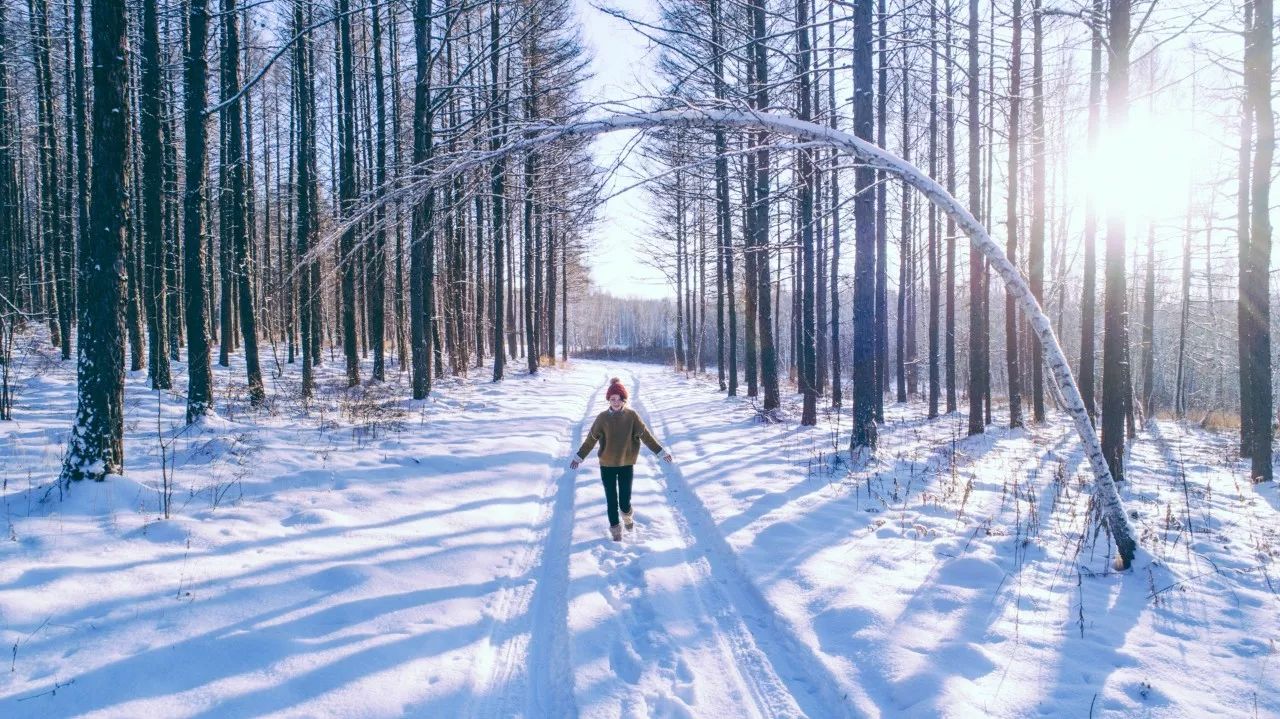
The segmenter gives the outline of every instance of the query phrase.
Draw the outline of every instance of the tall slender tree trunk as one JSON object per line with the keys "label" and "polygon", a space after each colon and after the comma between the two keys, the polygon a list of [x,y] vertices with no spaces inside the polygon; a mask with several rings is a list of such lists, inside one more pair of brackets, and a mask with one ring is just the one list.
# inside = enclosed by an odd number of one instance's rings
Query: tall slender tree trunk
{"label": "tall slender tree trunk", "polygon": [[[981,254],[970,249],[969,256],[970,325],[969,334],[969,402],[968,435],[980,434],[985,431],[984,403],[986,391],[986,367],[988,347],[986,340],[984,323],[985,317],[984,299],[986,287],[984,262]],[[969,0],[967,53],[968,57],[968,178],[969,210],[980,223],[982,218],[979,118],[978,0]]]}
{"label": "tall slender tree trunk", "polygon": [[[229,211],[224,218],[226,225],[223,236],[229,238],[239,322],[243,343],[251,404],[256,407],[263,403],[265,396],[258,354],[249,234],[250,227],[246,219],[246,162],[244,152],[242,105],[238,100],[223,107],[222,122],[225,129],[225,143],[222,160],[228,185],[222,192]],[[239,63],[240,57],[237,0],[223,0],[222,9],[224,43],[221,72],[221,83],[224,102],[238,91],[240,82]],[[231,328],[224,325],[223,349],[227,347]]]}
{"label": "tall slender tree trunk", "polygon": [[[831,367],[831,406],[837,408],[843,405],[843,370],[841,354],[839,275],[841,247],[839,152],[833,149],[830,154],[830,198],[829,202],[830,254],[829,288],[830,292],[830,328],[829,332]],[[834,3],[828,5],[828,44],[827,61],[829,76],[827,84],[828,124],[833,130],[838,128],[838,116],[836,101],[836,77]]]}
{"label": "tall slender tree trunk", "polygon": [[166,121],[162,91],[163,67],[161,63],[157,0],[143,0],[140,81],[140,134],[142,158],[142,215],[143,243],[148,261],[148,289],[146,296],[148,315],[148,348],[149,372],[153,389],[169,389],[171,385],[171,370],[166,345],[169,318],[167,314],[166,241],[163,224],[164,202],[164,149],[161,126]]}
{"label": "tall slender tree trunk", "polygon": [[63,359],[70,359],[75,268],[73,240],[64,223],[62,185],[58,159],[58,134],[55,128],[55,113],[50,56],[50,35],[46,0],[29,0],[28,9],[35,73],[39,153],[40,217],[41,240],[47,255],[46,272],[53,277],[53,291],[47,296],[54,307],[50,317],[55,340],[61,349]]}
{"label": "tall slender tree trunk", "polygon": [[374,200],[377,204],[373,219],[374,224],[370,271],[370,332],[373,349],[372,379],[377,382],[385,381],[385,357],[386,331],[385,323],[386,257],[386,223],[387,213],[383,203],[387,178],[387,145],[385,73],[384,69],[381,16],[383,11],[376,5],[370,8],[373,58],[375,120],[376,126]]}
{"label": "tall slender tree trunk", "polygon": [[[907,349],[907,333],[914,334],[914,328],[910,321],[909,297],[911,292],[912,234],[911,192],[904,188],[901,198],[898,280],[895,344],[897,403],[906,403],[911,392],[908,386],[909,356]],[[901,137],[902,157],[906,162],[911,162],[910,111],[910,76],[911,64],[907,48],[904,44],[901,54]]]}
{"label": "tall slender tree trunk", "polygon": [[[939,260],[940,227],[936,204],[929,203],[927,245],[928,299],[927,337],[928,347],[928,417],[938,417],[941,392],[939,345],[939,319],[941,286]],[[929,146],[929,171],[931,177],[937,177],[938,141],[938,35],[937,0],[930,0],[930,71]]]}
{"label": "tall slender tree trunk", "polygon": [[183,272],[184,312],[188,350],[188,376],[187,421],[192,422],[212,410],[212,376],[209,344],[207,291],[204,264],[206,141],[205,111],[207,96],[207,61],[205,52],[208,36],[208,14],[207,0],[189,0],[187,43],[184,72],[185,92],[185,197],[183,226],[184,258]]}
{"label": "tall slender tree trunk", "polygon": [[13,388],[9,381],[12,359],[10,338],[14,324],[18,322],[17,311],[30,312],[32,308],[19,280],[25,273],[21,246],[27,246],[20,223],[17,179],[14,174],[14,151],[18,145],[13,138],[11,99],[9,92],[9,76],[6,7],[0,3],[0,291],[9,301],[0,310],[0,420],[12,420]]}
{"label": "tall slender tree trunk", "polygon": [[1272,403],[1270,296],[1271,245],[1270,192],[1274,155],[1275,129],[1272,111],[1273,15],[1273,0],[1254,0],[1254,16],[1246,52],[1245,84],[1254,118],[1256,133],[1252,168],[1249,249],[1247,257],[1249,287],[1247,296],[1249,349],[1253,358],[1250,364],[1251,375],[1252,421],[1251,476],[1255,482],[1272,481],[1273,412]]}
{"label": "tall slender tree trunk", "polygon": [[127,187],[126,165],[129,145],[129,113],[120,111],[128,105],[128,37],[125,5],[111,0],[93,0],[92,12],[94,105],[93,110],[93,180],[87,244],[81,248],[84,291],[95,301],[80,303],[78,333],[77,413],[62,471],[62,480],[104,480],[107,475],[124,473],[123,427],[124,361],[123,308]]}
{"label": "tall slender tree trunk", "polygon": [[[763,391],[763,411],[770,412],[780,405],[777,368],[777,356],[773,323],[773,306],[769,292],[771,286],[768,248],[769,244],[770,180],[770,152],[766,133],[757,132],[755,177],[751,179],[755,185],[755,220],[753,224],[756,235],[753,249],[757,254],[757,301],[761,383]],[[751,0],[752,36],[749,46],[754,68],[754,107],[764,110],[769,106],[768,92],[769,82],[767,48],[766,12],[763,0]]]}
{"label": "tall slender tree trunk", "polygon": [[[1006,255],[1016,267],[1019,224],[1019,188],[1020,154],[1022,26],[1022,0],[1012,0],[1012,34],[1009,99],[1008,182],[1008,199],[1006,219]],[[1005,326],[1007,379],[1010,427],[1019,427],[1023,425],[1019,357],[1019,339],[1015,296],[1011,290],[1007,290],[1005,302]]]}
{"label": "tall slender tree trunk", "polygon": [[[1044,306],[1044,265],[1045,261],[1046,189],[1045,123],[1043,85],[1043,28],[1041,8],[1041,0],[1032,0],[1033,46],[1032,97],[1032,216],[1029,249],[1030,286],[1037,301]],[[1045,409],[1042,349],[1038,343],[1033,343],[1031,360],[1033,418],[1036,423],[1045,422]]]}
{"label": "tall slender tree trunk", "polygon": [[1155,288],[1155,228],[1153,224],[1148,227],[1148,235],[1144,295],[1142,342],[1143,383],[1142,396],[1142,411],[1144,418],[1152,418],[1154,390],[1154,356],[1153,352],[1154,334]]}
{"label": "tall slender tree trunk", "polygon": [[[801,245],[801,272],[802,290],[799,378],[803,400],[801,426],[812,426],[817,424],[817,383],[815,283],[816,266],[815,261],[814,212],[816,169],[813,156],[808,150],[799,150],[798,155],[798,202]],[[807,0],[796,0],[796,58],[798,69],[798,118],[803,121],[811,121],[813,115],[812,96],[810,24],[811,17]]]}
{"label": "tall slender tree trunk", "polygon": [[[1249,337],[1251,327],[1248,305],[1250,294],[1250,202],[1251,158],[1253,142],[1253,126],[1252,95],[1246,90],[1240,106],[1240,144],[1237,157],[1237,346],[1241,436],[1240,457],[1247,458],[1252,456],[1252,443],[1255,437],[1253,422],[1255,414],[1248,389],[1253,380],[1252,362],[1253,358]],[[1246,56],[1252,39],[1253,2],[1244,2],[1244,35]]]}
{"label": "tall slender tree trunk", "polygon": [[[855,268],[854,272],[852,384],[853,394],[853,410],[850,452],[855,458],[864,452],[873,453],[877,445],[876,406],[880,387],[876,381],[878,347],[876,270],[877,266],[877,232],[876,203],[883,190],[875,192],[876,172],[867,165],[861,163],[855,170]],[[854,130],[857,137],[870,142],[873,135],[872,7],[868,1],[854,6]],[[881,27],[883,32],[884,4],[881,0]],[[884,58],[882,45],[881,63]]]}
{"label": "tall slender tree trunk", "polygon": [[[727,357],[727,396],[736,396],[738,391],[738,356],[737,289],[735,275],[734,253],[726,134],[723,128],[715,128],[714,133],[714,142],[716,154],[715,171],[715,187],[717,206],[718,241],[718,256],[721,260],[723,291],[718,298],[718,316],[722,305],[727,305],[727,347],[723,350]],[[712,27],[714,90],[717,103],[725,103],[727,90],[724,74],[723,20],[720,0],[710,0]]]}
{"label": "tall slender tree trunk", "polygon": [[[957,411],[956,328],[955,318],[956,288],[956,248],[957,230],[954,218],[948,213],[946,227],[945,347],[945,376],[946,410],[948,414]],[[946,0],[945,9],[945,37],[944,42],[946,142],[946,189],[954,197],[956,192],[956,119],[955,100],[956,86],[954,82],[952,50],[953,32],[950,0]]]}
{"label": "tall slender tree trunk", "polygon": [[1186,365],[1187,331],[1190,323],[1192,236],[1192,194],[1189,187],[1187,206],[1187,216],[1183,239],[1182,256],[1181,293],[1179,333],[1174,391],[1174,407],[1175,417],[1180,420],[1184,419],[1186,414]]}
{"label": "tall slender tree trunk", "polygon": [[[744,338],[745,344],[744,359],[748,397],[757,397],[759,393],[758,311],[757,306],[759,290],[758,275],[759,257],[756,250],[757,233],[755,227],[757,219],[755,182],[757,158],[753,149],[757,141],[757,133],[751,133],[747,141],[749,151],[744,165],[745,171],[742,177],[744,218],[742,224],[744,229],[743,246],[744,286]],[[754,72],[749,65],[748,72]]]}
{"label": "tall slender tree trunk", "polygon": [[[540,350],[538,346],[536,310],[538,305],[537,284],[540,275],[535,264],[538,259],[535,188],[538,181],[538,163],[536,153],[526,153],[523,171],[524,193],[523,224],[523,270],[524,334],[526,349],[526,367],[530,374],[536,373],[539,367]],[[530,78],[525,101],[525,117],[528,122],[537,117],[537,78]]]}
{"label": "tall slender tree trunk", "polygon": [[[312,397],[315,384],[315,368],[321,361],[319,350],[321,333],[319,306],[322,287],[319,281],[319,259],[312,254],[319,207],[316,166],[317,147],[315,130],[316,102],[313,80],[314,55],[310,38],[300,37],[295,64],[297,71],[295,79],[298,111],[297,185],[296,249],[300,327],[300,342],[302,353],[302,393],[304,397]],[[305,0],[295,0],[294,25],[298,34],[309,24],[311,16],[309,5]]]}
{"label": "tall slender tree trunk", "polygon": [[75,246],[88,243],[90,190],[89,183],[93,170],[89,162],[89,129],[87,116],[89,109],[86,88],[87,82],[86,73],[90,66],[87,60],[84,22],[85,18],[83,0],[73,0],[73,17],[72,28],[73,42],[72,63],[74,70],[74,88],[72,120],[76,147],[76,162],[75,183],[76,187],[77,237],[74,242],[69,232],[65,240],[68,251],[64,266],[68,272],[74,272],[74,276],[68,276],[66,300],[69,304],[67,315],[74,318],[77,314],[83,279],[77,270]]}
{"label": "tall slender tree trunk", "polygon": [[[884,422],[884,396],[887,391],[889,356],[888,327],[888,281],[887,260],[888,224],[887,201],[887,174],[881,170],[876,176],[874,213],[863,219],[875,222],[874,278],[875,286],[874,313],[870,321],[874,327],[874,371],[875,421]],[[878,65],[876,73],[878,82],[875,99],[875,116],[877,144],[881,147],[887,147],[888,89],[888,29],[886,0],[878,0]],[[857,86],[856,73],[857,41],[855,37],[855,87]],[[868,94],[872,91],[869,83],[864,89]],[[864,220],[859,219],[855,209],[855,224]],[[858,21],[855,15],[855,36]]]}
{"label": "tall slender tree trunk", "polygon": [[[339,155],[338,174],[340,218],[345,218],[353,213],[357,195],[355,174],[356,166],[355,97],[349,0],[337,0],[339,56],[339,87],[338,128]],[[347,383],[350,388],[359,384],[359,354],[357,344],[356,311],[355,305],[357,266],[358,260],[355,244],[356,227],[349,222],[340,239],[340,263],[342,331]]]}
{"label": "tall slender tree trunk", "polygon": [[[435,198],[435,189],[428,189],[426,197],[414,206],[410,250],[410,322],[413,399],[423,399],[429,394],[431,387],[431,355],[434,308],[433,292],[434,232],[432,227]],[[416,65],[413,162],[416,166],[426,162],[433,156],[434,142],[433,136],[434,114],[432,106],[430,71],[432,0],[415,0],[414,27]]]}
{"label": "tall slender tree trunk", "polygon": [[[1097,217],[1095,192],[1088,192],[1085,201],[1083,274],[1082,281],[1081,318],[1080,391],[1090,418],[1096,420],[1097,414],[1095,404],[1095,359],[1096,253]],[[1087,126],[1087,151],[1091,156],[1096,155],[1100,130],[1102,71],[1102,34],[1099,28],[1103,14],[1103,0],[1093,0],[1092,10],[1095,21],[1091,23],[1091,38],[1088,117]]]}
{"label": "tall slender tree trunk", "polygon": [[[1127,406],[1131,400],[1128,381],[1125,258],[1126,230],[1123,209],[1113,202],[1108,206],[1105,275],[1102,410],[1102,448],[1115,481],[1124,481],[1124,425]],[[1108,129],[1113,137],[1121,137],[1127,124],[1128,110],[1131,0],[1110,0],[1108,48],[1109,52],[1107,102]]]}
{"label": "tall slender tree trunk", "polygon": [[[494,347],[493,382],[504,379],[507,354],[505,310],[506,292],[504,273],[507,249],[505,242],[506,220],[505,188],[506,174],[506,158],[498,157],[490,166],[490,182],[493,255],[492,259],[493,275],[493,326],[492,339]],[[491,86],[489,120],[491,135],[489,145],[490,151],[496,153],[501,147],[506,117],[506,104],[500,101],[505,96],[500,87],[501,10],[498,0],[492,0],[490,7],[489,66]]]}

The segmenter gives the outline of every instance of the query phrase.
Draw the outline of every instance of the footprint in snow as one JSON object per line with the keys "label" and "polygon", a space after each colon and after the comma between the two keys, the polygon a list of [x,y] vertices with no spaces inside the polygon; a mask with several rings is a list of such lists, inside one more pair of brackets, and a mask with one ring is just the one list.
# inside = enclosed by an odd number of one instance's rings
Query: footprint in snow
{"label": "footprint in snow", "polygon": [[610,662],[610,667],[616,675],[628,683],[633,685],[639,683],[644,662],[634,649],[620,638],[616,638],[611,647],[609,656]]}

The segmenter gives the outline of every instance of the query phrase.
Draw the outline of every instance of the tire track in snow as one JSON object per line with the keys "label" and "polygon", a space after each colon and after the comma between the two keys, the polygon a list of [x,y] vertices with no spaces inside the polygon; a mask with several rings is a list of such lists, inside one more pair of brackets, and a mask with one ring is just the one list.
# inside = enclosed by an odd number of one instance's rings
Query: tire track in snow
{"label": "tire track in snow", "polygon": [[[694,492],[678,466],[658,461],[672,516],[690,554],[701,548],[699,562],[706,562],[706,581],[699,585],[704,607],[712,608],[712,621],[719,631],[719,637],[731,655],[733,665],[763,716],[785,716],[794,713],[794,706],[810,717],[853,717],[857,715],[847,698],[840,695],[836,678],[810,647],[789,628],[747,574],[709,511]],[[646,416],[647,424],[660,426],[663,440],[670,436],[665,418],[644,411],[639,378],[632,371],[632,406]]]}
{"label": "tire track in snow", "polygon": [[490,616],[491,629],[487,651],[476,658],[474,666],[484,673],[474,681],[475,692],[467,715],[481,719],[518,716],[575,718],[578,714],[573,693],[573,674],[570,660],[567,609],[569,576],[568,567],[572,538],[575,484],[573,471],[557,468],[581,441],[585,422],[591,418],[592,408],[602,389],[597,387],[584,404],[583,416],[575,423],[567,440],[559,444],[569,449],[551,458],[553,481],[548,482],[539,501],[543,508],[534,526],[545,527],[540,537],[528,543]]}

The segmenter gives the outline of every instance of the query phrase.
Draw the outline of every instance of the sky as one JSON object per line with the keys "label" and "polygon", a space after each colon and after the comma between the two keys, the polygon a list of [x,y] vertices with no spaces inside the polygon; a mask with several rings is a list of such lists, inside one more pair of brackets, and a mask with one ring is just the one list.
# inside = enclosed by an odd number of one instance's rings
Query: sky
{"label": "sky", "polygon": [[[635,188],[605,202],[599,213],[599,222],[594,234],[594,248],[587,258],[593,282],[598,288],[616,296],[651,298],[673,297],[674,291],[664,276],[647,264],[644,256],[635,250],[637,240],[642,239],[646,225],[643,189]],[[657,51],[648,40],[625,23],[604,13],[590,0],[575,0],[583,31],[583,39],[592,57],[592,76],[585,88],[586,99],[593,102],[627,103],[638,96],[648,94],[647,85],[652,83],[653,65]],[[594,144],[598,164],[610,167],[634,137],[634,132],[600,136]],[[652,19],[656,10],[650,0],[618,0],[608,5],[643,18]],[[612,179],[610,194],[634,182],[634,178],[624,169]]]}

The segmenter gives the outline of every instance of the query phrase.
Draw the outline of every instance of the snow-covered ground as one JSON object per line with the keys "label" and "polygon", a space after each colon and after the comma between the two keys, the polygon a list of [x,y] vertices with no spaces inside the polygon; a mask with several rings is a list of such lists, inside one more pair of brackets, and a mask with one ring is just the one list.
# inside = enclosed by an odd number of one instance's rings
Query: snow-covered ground
{"label": "snow-covered ground", "polygon": [[[218,417],[184,430],[182,397],[149,390],[143,373],[128,377],[126,425],[127,478],[59,490],[55,480],[74,408],[74,366],[52,360],[49,348],[24,354],[16,421],[0,424],[5,529],[0,549],[0,636],[11,664],[0,683],[0,716],[238,717],[243,716],[424,717],[1279,716],[1280,498],[1274,485],[1251,486],[1228,437],[1169,422],[1153,423],[1134,444],[1124,494],[1150,556],[1126,573],[1109,572],[1109,543],[1090,520],[1086,468],[1067,421],[966,439],[963,414],[925,421],[920,405],[891,406],[875,462],[851,469],[845,462],[847,417],[829,413],[815,428],[757,422],[750,399],[724,398],[706,378],[685,378],[659,367],[583,361],[491,384],[486,370],[438,384],[431,399],[412,403],[398,375],[385,386],[344,391],[337,360],[324,366],[318,399],[301,404],[293,366],[269,383],[270,405],[260,412],[246,409],[239,365],[216,369]],[[645,451],[636,470],[636,530],[610,542],[595,459],[576,472],[567,465],[614,374],[630,387],[633,405],[677,458],[667,466]],[[173,485],[171,518],[161,518],[164,477]]]}

